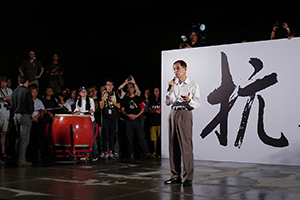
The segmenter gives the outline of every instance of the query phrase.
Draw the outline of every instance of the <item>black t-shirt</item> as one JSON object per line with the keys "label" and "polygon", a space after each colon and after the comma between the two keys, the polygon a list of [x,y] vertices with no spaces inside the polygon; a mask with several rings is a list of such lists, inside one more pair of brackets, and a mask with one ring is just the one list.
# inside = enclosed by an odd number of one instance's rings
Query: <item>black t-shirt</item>
{"label": "black t-shirt", "polygon": [[[150,126],[161,126],[161,114],[153,113],[151,114],[150,115]],[[154,109],[159,109],[160,105],[161,107],[161,102],[159,101],[152,100],[151,102],[150,100],[149,107],[149,108]]]}
{"label": "black t-shirt", "polygon": [[140,104],[142,103],[142,99],[138,96],[135,95],[135,96],[131,98],[128,96],[126,96],[122,99],[121,104],[121,108],[122,106],[127,114],[132,114],[136,115],[141,111]]}
{"label": "black t-shirt", "polygon": [[95,106],[95,110],[94,115],[96,123],[100,126],[101,124],[101,116],[100,103],[100,99],[98,97],[95,99],[93,98]]}
{"label": "black t-shirt", "polygon": [[[105,117],[111,120],[114,120],[118,118],[119,117],[119,113],[118,108],[112,103],[113,102],[108,99],[110,98],[106,98],[104,103],[103,112],[103,117]],[[114,91],[114,95],[111,96],[112,99],[117,103],[121,102],[120,101],[120,100],[117,94]],[[102,96],[102,98],[104,94],[103,92]]]}
{"label": "black t-shirt", "polygon": [[288,38],[288,34],[287,30],[282,27],[281,26],[280,28],[281,24],[277,29],[275,33],[275,38],[273,39],[277,39]]}
{"label": "black t-shirt", "polygon": [[[60,63],[54,64],[56,63],[51,62],[47,67],[47,71],[49,71],[49,75],[51,73],[57,73],[55,72],[61,73],[64,69],[63,65]],[[50,75],[49,81],[50,79],[50,81],[54,81],[58,80],[57,76],[59,75]]]}
{"label": "black t-shirt", "polygon": [[[57,108],[58,106],[58,104],[54,98],[53,96],[49,101],[46,97],[44,97],[41,99],[43,104],[45,108],[45,109],[52,108]],[[50,110],[50,111],[53,115],[55,112],[55,110]]]}
{"label": "black t-shirt", "polygon": [[201,47],[202,45],[202,44],[199,39],[198,39],[196,43],[192,44],[191,40],[190,40],[186,43],[191,46],[193,48],[197,47]]}
{"label": "black t-shirt", "polygon": [[39,61],[35,59],[32,64],[31,62],[30,64],[30,61],[28,60],[23,61],[19,68],[23,71],[23,73],[27,75],[29,79],[29,82],[36,80],[35,79],[34,77],[39,74],[39,70],[43,67],[40,61]]}

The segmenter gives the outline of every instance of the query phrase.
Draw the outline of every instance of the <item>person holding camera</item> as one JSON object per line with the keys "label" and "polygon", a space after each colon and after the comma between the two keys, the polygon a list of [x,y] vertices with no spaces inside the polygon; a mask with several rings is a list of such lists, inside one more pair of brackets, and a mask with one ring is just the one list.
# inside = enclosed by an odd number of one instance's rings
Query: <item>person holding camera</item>
{"label": "person holding camera", "polygon": [[122,92],[121,93],[120,98],[123,99],[123,98],[126,94],[123,90],[125,86],[129,83],[133,83],[133,84],[135,88],[135,95],[140,96],[141,94],[141,92],[138,86],[137,85],[135,80],[132,75],[128,75],[130,76],[125,80],[123,84],[119,86],[118,90]]}
{"label": "person holding camera", "polygon": [[[272,30],[270,39],[273,40],[271,39],[275,39],[286,38],[290,39],[295,36],[293,35],[295,34],[291,34],[291,31],[286,22],[280,23],[281,22],[276,22],[274,25]],[[275,37],[276,35],[276,38]]]}
{"label": "person holding camera", "polygon": [[10,111],[12,105],[11,100],[11,96],[13,92],[10,88],[7,88],[7,80],[5,76],[1,76],[0,79],[1,86],[0,93],[0,120],[1,140],[1,150],[2,156],[5,160],[5,158],[9,157],[6,153],[6,134],[8,130],[9,125]]}
{"label": "person holding camera", "polygon": [[104,157],[107,159],[110,158],[114,158],[113,154],[113,150],[115,142],[115,139],[117,127],[117,121],[119,114],[120,104],[120,100],[118,96],[114,90],[114,84],[113,80],[108,79],[110,80],[107,80],[105,86],[105,90],[102,94],[101,100],[100,103],[100,108],[103,109],[103,141],[103,150],[105,153]]}
{"label": "person holding camera", "polygon": [[146,157],[152,157],[149,150],[146,139],[145,138],[145,133],[143,129],[142,119],[142,115],[144,111],[145,105],[140,97],[135,94],[135,88],[134,84],[131,82],[127,84],[127,88],[129,95],[124,97],[121,102],[121,111],[122,113],[125,117],[125,129],[127,137],[128,147],[128,152],[130,156],[130,158],[134,158],[133,136],[133,135],[135,131],[138,141],[138,142],[143,152]]}
{"label": "person holding camera", "polygon": [[184,42],[180,44],[179,48],[181,49],[188,48],[200,47],[201,45],[201,43],[199,39],[199,35],[198,31],[197,31],[194,30],[190,31],[189,35],[189,39],[185,44]]}

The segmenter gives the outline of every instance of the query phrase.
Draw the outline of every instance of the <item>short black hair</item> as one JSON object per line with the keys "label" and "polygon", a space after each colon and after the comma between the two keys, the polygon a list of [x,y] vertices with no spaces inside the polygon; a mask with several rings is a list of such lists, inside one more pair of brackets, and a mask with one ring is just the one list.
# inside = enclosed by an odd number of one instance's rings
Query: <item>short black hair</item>
{"label": "short black hair", "polygon": [[7,78],[4,76],[0,76],[0,82],[7,82]]}
{"label": "short black hair", "polygon": [[185,61],[181,60],[178,60],[174,62],[173,65],[173,66],[178,63],[182,66],[181,67],[187,68],[187,65]]}
{"label": "short black hair", "polygon": [[53,87],[49,86],[47,86],[44,92],[46,94],[47,94],[47,90],[50,89],[52,89],[53,93],[55,93],[55,89]]}
{"label": "short black hair", "polygon": [[111,79],[106,79],[104,84],[106,85],[107,82],[110,82],[114,84],[114,81]]}
{"label": "short black hair", "polygon": [[25,84],[27,80],[28,81],[29,80],[28,76],[24,74],[20,74],[18,77],[18,82],[21,84]]}
{"label": "short black hair", "polygon": [[126,84],[126,90],[128,90],[129,85],[132,85],[135,90],[135,84],[131,82],[130,82]]}
{"label": "short black hair", "polygon": [[199,36],[200,35],[198,31],[194,30],[192,30],[189,32],[189,36],[194,32],[195,33],[198,38]]}
{"label": "short black hair", "polygon": [[34,89],[38,90],[38,85],[36,84],[31,84],[33,85],[30,85],[29,89],[31,90],[29,91],[36,90]]}
{"label": "short black hair", "polygon": [[[66,102],[69,98],[67,94],[65,93],[61,93],[63,92],[59,93],[55,96],[59,97],[59,96],[63,97],[64,102]],[[58,98],[57,97],[57,99],[58,99]]]}

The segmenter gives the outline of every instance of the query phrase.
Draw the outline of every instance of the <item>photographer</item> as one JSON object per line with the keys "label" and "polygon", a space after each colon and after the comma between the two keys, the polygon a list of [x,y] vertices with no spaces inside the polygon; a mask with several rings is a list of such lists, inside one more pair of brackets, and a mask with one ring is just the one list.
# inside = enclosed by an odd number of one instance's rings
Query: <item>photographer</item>
{"label": "photographer", "polygon": [[123,98],[126,94],[123,90],[124,87],[129,83],[133,83],[133,84],[135,88],[135,95],[140,96],[141,94],[141,92],[135,81],[135,80],[132,75],[128,75],[130,76],[125,80],[123,84],[119,86],[118,90],[122,92],[121,93],[120,98],[123,99]]}
{"label": "photographer", "polygon": [[[105,91],[102,93],[102,97],[100,103],[100,108],[103,109],[103,149],[105,153],[105,158],[108,159],[108,157],[113,158],[113,150],[114,146],[117,127],[117,121],[119,114],[118,109],[120,109],[120,100],[117,94],[113,91],[114,87],[113,82],[112,80],[107,80],[106,83],[105,87]],[[114,152],[117,153],[119,152]]]}
{"label": "photographer", "polygon": [[[275,39],[286,38],[290,39],[295,36],[294,32],[292,35],[290,28],[289,28],[287,23],[286,22],[280,23],[281,22],[276,22],[274,25],[272,30],[270,40]],[[281,27],[283,28],[280,28]],[[276,35],[276,38],[275,37]]]}
{"label": "photographer", "polygon": [[179,47],[180,49],[189,48],[200,47],[201,45],[201,41],[199,39],[199,32],[194,30],[192,30],[191,32],[190,30],[189,36],[189,40],[185,43],[181,43]]}
{"label": "photographer", "polygon": [[58,54],[53,54],[53,61],[48,65],[47,70],[47,74],[49,74],[49,86],[53,88],[54,88],[55,93],[57,94],[62,92],[61,87],[65,86],[64,85],[64,83],[63,76],[62,78],[64,68],[62,64],[58,62],[59,56],[58,58]]}
{"label": "photographer", "polygon": [[125,129],[127,138],[128,146],[128,150],[130,157],[130,158],[134,158],[133,136],[135,131],[138,141],[138,142],[143,152],[146,157],[152,157],[148,148],[147,142],[145,138],[145,133],[143,129],[142,123],[142,119],[141,115],[142,115],[144,111],[145,105],[142,101],[142,100],[139,96],[135,95],[135,87],[133,83],[127,83],[127,88],[129,95],[124,97],[122,100],[121,110],[123,115],[125,116]]}
{"label": "photographer", "polygon": [[1,76],[0,79],[1,86],[0,93],[0,120],[1,140],[1,150],[2,156],[3,158],[7,158],[8,156],[6,153],[6,147],[5,149],[6,139],[6,134],[8,130],[10,114],[10,110],[12,105],[11,100],[12,90],[9,88],[7,88],[7,80],[5,76]]}

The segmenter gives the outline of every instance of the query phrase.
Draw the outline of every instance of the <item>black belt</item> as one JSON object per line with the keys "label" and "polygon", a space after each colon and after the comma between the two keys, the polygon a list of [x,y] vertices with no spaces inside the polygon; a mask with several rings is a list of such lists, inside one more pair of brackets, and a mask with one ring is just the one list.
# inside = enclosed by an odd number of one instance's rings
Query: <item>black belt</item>
{"label": "black belt", "polygon": [[189,110],[185,107],[172,107],[172,110]]}

